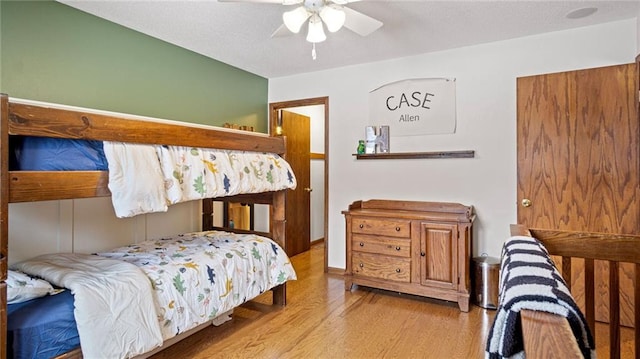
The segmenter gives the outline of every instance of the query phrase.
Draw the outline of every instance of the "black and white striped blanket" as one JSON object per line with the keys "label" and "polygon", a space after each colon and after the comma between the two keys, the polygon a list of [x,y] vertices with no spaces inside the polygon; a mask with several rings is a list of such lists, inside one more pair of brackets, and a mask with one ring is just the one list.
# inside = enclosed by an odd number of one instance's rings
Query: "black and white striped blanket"
{"label": "black and white striped blanket", "polygon": [[510,358],[525,358],[524,348],[520,320],[520,310],[525,309],[548,312],[566,317],[577,340],[580,350],[585,358],[595,358],[594,342],[584,317],[572,297],[564,281],[554,265],[546,249],[541,242],[532,237],[516,236],[506,240],[502,250],[499,303],[494,321],[489,333],[485,355],[485,359]]}

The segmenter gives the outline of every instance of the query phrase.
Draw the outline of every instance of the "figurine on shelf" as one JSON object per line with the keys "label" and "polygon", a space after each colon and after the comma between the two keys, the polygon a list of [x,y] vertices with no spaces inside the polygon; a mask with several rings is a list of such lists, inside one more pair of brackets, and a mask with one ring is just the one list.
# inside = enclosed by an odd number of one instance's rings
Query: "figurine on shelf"
{"label": "figurine on shelf", "polygon": [[357,154],[364,154],[365,152],[365,141],[363,140],[359,140],[357,150]]}
{"label": "figurine on shelf", "polygon": [[376,127],[374,126],[366,126],[365,131],[365,153],[368,154],[375,154],[376,152]]}
{"label": "figurine on shelf", "polygon": [[377,137],[376,138],[376,143],[377,149],[375,150],[379,153],[386,153],[390,152],[389,149],[389,125],[379,126],[379,133]]}

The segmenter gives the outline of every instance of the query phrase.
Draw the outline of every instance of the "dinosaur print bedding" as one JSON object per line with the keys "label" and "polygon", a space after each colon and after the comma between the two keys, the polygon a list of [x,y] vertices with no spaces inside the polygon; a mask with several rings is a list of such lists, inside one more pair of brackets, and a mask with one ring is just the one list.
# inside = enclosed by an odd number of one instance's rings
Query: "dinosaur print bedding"
{"label": "dinosaur print bedding", "polygon": [[136,265],[146,273],[153,287],[156,309],[161,328],[162,335],[165,340],[214,318],[220,314],[228,311],[270,289],[289,280],[296,280],[296,273],[283,249],[270,239],[252,234],[232,234],[220,231],[209,231],[185,234],[170,238],[151,240],[105,252],[98,253],[99,256],[122,260]]}
{"label": "dinosaur print bedding", "polygon": [[283,158],[276,154],[270,153],[192,148],[177,146],[157,146],[157,152],[164,180],[168,203],[172,204],[205,198],[211,198],[246,193],[257,193],[287,189],[295,189],[297,183],[291,167]]}
{"label": "dinosaur print bedding", "polygon": [[105,141],[103,145],[109,169],[109,187],[116,216],[120,218],[129,217],[141,214],[166,211],[170,205],[188,201],[250,193],[257,193],[296,188],[297,182],[291,166],[279,155],[271,153],[194,148],[178,146],[167,146],[120,143]]}

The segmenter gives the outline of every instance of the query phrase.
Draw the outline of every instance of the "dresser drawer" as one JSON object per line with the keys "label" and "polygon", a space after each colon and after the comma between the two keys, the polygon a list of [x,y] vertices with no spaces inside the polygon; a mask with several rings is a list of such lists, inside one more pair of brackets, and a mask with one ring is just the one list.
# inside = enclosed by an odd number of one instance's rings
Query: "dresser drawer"
{"label": "dresser drawer", "polygon": [[406,238],[410,238],[411,235],[410,230],[410,221],[387,219],[354,217],[352,221],[352,232],[354,233],[369,234],[382,236],[386,236]]}
{"label": "dresser drawer", "polygon": [[411,262],[410,258],[405,258],[357,252],[353,252],[352,257],[352,269],[353,275],[360,276],[364,276],[382,279],[410,283],[410,274]]}
{"label": "dresser drawer", "polygon": [[404,257],[410,257],[411,253],[411,240],[409,239],[389,237],[376,236],[357,234],[352,234],[352,251],[371,253]]}

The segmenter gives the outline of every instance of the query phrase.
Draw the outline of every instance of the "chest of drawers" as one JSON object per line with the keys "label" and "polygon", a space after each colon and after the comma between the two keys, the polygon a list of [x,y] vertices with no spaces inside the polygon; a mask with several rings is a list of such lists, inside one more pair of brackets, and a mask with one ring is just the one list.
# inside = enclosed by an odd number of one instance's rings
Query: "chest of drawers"
{"label": "chest of drawers", "polygon": [[472,227],[475,217],[472,207],[454,203],[381,200],[354,201],[345,212],[347,258],[345,277],[345,288],[350,291],[354,284],[446,300],[457,302],[461,310],[465,312],[469,310],[470,271],[470,255],[472,243]]}

